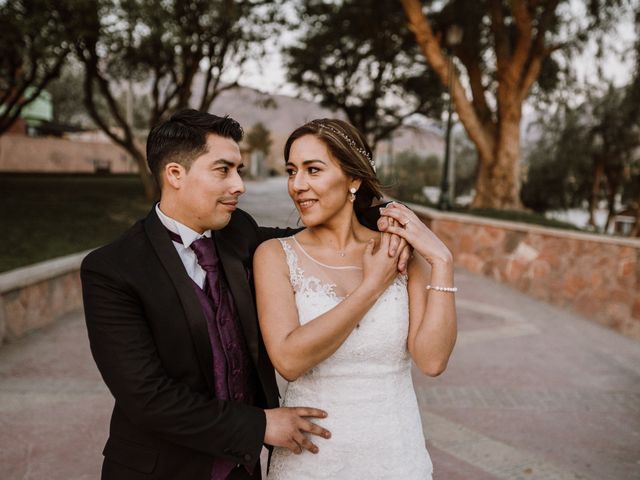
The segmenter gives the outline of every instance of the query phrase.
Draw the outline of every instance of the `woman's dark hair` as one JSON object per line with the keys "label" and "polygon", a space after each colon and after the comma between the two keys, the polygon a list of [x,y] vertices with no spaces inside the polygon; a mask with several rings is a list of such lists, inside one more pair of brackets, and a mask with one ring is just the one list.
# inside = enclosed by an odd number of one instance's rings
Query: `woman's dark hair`
{"label": "woman's dark hair", "polygon": [[334,119],[317,119],[309,122],[295,130],[287,139],[284,149],[285,162],[288,162],[291,148],[294,141],[306,135],[312,135],[322,141],[327,147],[332,155],[338,162],[345,175],[362,180],[361,185],[356,194],[356,199],[354,203],[354,210],[358,213],[371,206],[374,199],[379,199],[383,196],[381,184],[376,175],[373,162],[372,152],[363,134],[357,129],[345,121]]}
{"label": "woman's dark hair", "polygon": [[201,155],[207,152],[207,134],[213,134],[232,139],[238,143],[242,140],[243,131],[238,122],[228,116],[222,117],[191,109],[184,109],[176,113],[168,120],[154,127],[150,132],[148,136],[146,149],[148,166],[157,184],[161,187],[162,170],[167,163],[174,162],[181,164],[188,171],[192,162]]}

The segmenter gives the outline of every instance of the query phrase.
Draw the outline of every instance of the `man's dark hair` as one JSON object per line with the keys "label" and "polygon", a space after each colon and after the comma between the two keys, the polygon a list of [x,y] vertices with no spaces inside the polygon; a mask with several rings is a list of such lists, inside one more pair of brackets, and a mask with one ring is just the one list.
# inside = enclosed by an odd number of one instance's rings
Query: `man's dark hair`
{"label": "man's dark hair", "polygon": [[192,109],[184,109],[176,113],[168,120],[154,127],[150,132],[148,136],[146,149],[148,166],[157,184],[161,187],[162,170],[167,163],[174,162],[181,164],[188,171],[192,162],[201,155],[207,152],[207,134],[213,134],[232,139],[239,144],[243,137],[243,131],[238,122],[228,116],[222,117]]}

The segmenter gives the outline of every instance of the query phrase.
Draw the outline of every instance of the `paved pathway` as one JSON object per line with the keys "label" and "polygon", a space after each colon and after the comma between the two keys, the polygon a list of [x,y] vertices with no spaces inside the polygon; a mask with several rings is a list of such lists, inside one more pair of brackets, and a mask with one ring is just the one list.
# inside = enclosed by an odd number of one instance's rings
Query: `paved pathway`
{"label": "paved pathway", "polygon": [[[640,344],[582,318],[534,300],[506,286],[461,271],[457,273],[460,337],[446,373],[434,379],[416,374],[414,380],[422,411],[424,430],[435,467],[435,480],[563,480],[567,479],[618,480],[640,479]],[[0,480],[29,479],[68,480],[97,478],[112,400],[101,381],[89,353],[82,315],[78,313],[17,343],[0,347]],[[297,216],[286,199],[282,178],[250,184],[243,205],[265,225],[296,224]]]}

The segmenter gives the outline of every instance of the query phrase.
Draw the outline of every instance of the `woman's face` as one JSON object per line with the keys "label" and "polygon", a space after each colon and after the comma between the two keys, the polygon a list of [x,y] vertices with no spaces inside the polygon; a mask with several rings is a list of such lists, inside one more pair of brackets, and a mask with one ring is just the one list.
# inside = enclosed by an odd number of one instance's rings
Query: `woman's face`
{"label": "woman's face", "polygon": [[357,189],[360,185],[360,181],[349,178],[345,175],[338,162],[331,154],[324,142],[312,135],[306,135],[294,141],[291,147],[288,161],[286,165],[288,176],[288,192],[295,204],[303,223],[309,227],[324,224],[343,212],[350,217],[353,210],[353,205],[349,200],[349,190],[352,186]]}

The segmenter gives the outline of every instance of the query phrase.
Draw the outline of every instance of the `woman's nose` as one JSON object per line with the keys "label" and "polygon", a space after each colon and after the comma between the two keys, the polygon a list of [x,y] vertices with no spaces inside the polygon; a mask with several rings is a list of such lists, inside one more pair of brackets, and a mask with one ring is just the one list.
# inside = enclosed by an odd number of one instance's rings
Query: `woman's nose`
{"label": "woman's nose", "polygon": [[306,189],[308,185],[306,178],[301,174],[299,172],[294,176],[293,181],[293,187],[295,191],[302,191]]}

